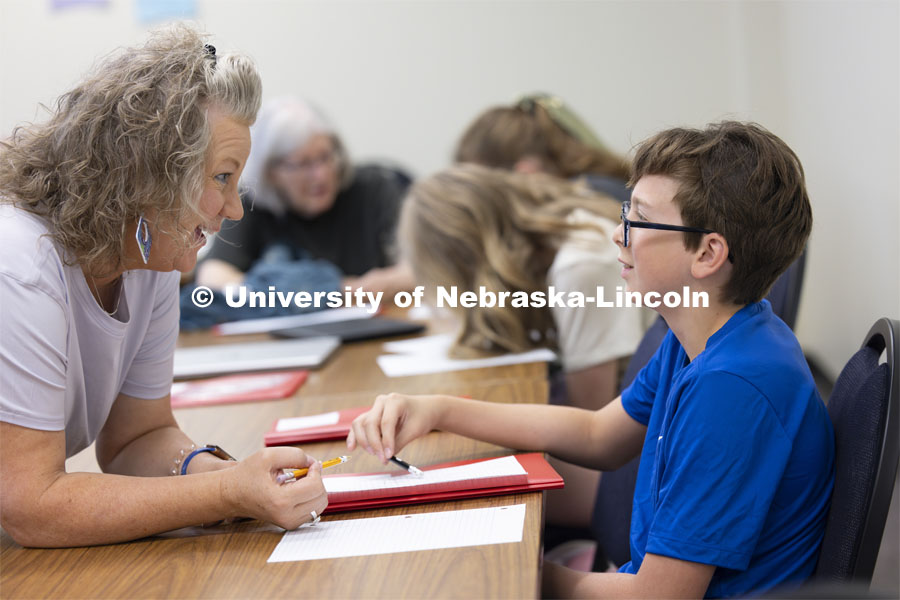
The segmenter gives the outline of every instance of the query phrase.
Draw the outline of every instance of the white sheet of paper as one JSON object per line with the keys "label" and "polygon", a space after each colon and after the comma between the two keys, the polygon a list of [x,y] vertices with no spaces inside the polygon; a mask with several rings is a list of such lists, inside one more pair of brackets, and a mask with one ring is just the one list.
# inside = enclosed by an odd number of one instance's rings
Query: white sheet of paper
{"label": "white sheet of paper", "polygon": [[385,352],[408,355],[414,354],[419,356],[424,355],[445,356],[453,341],[453,335],[449,334],[436,334],[434,335],[424,336],[401,340],[390,341],[383,343],[382,348]]}
{"label": "white sheet of paper", "polygon": [[435,549],[522,542],[525,514],[525,504],[508,506],[359,519],[323,521],[313,526],[303,526],[297,530],[286,532],[267,562],[280,562],[325,559],[429,550]]}
{"label": "white sheet of paper", "polygon": [[308,416],[279,419],[276,425],[275,430],[279,432],[289,431],[299,429],[337,424],[340,416],[337,411],[327,413]]}
{"label": "white sheet of paper", "polygon": [[526,475],[527,473],[514,455],[505,457],[446,468],[424,471],[422,476],[408,474],[400,475],[382,474],[358,476],[323,476],[323,483],[327,493],[358,491],[392,489],[451,482],[517,475]]}
{"label": "white sheet of paper", "polygon": [[429,320],[435,316],[435,312],[428,305],[421,305],[419,306],[414,306],[407,311],[406,316],[407,319],[415,321],[425,321]]}
{"label": "white sheet of paper", "polygon": [[220,335],[232,335],[258,333],[264,333],[280,329],[303,326],[309,326],[338,321],[350,320],[366,318],[372,318],[375,314],[369,311],[369,306],[363,307],[349,307],[337,308],[301,314],[257,319],[250,319],[228,322],[218,325],[215,331]]}
{"label": "white sheet of paper", "polygon": [[452,359],[445,356],[417,355],[381,355],[376,359],[379,366],[388,377],[398,377],[499,366],[537,362],[552,362],[556,356],[550,349],[538,349],[527,352],[475,359]]}

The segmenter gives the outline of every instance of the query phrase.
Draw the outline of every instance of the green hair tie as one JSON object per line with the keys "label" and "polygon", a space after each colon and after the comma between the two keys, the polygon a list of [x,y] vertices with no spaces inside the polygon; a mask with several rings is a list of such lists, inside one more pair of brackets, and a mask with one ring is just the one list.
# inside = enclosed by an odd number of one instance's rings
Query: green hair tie
{"label": "green hair tie", "polygon": [[586,122],[577,115],[559,96],[543,93],[536,93],[521,97],[516,103],[517,108],[533,114],[535,105],[541,106],[555,123],[565,131],[584,144],[600,150],[606,150],[606,147]]}

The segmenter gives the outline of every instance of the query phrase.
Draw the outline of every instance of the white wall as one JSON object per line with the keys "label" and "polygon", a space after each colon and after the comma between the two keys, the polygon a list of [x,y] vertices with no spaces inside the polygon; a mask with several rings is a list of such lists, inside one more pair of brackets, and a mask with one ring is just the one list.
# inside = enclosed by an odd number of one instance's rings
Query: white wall
{"label": "white wall", "polygon": [[820,359],[830,372],[837,373],[873,322],[882,315],[900,319],[900,163],[900,13],[897,2],[829,2],[810,10],[802,3],[785,3],[780,58],[784,74],[778,109],[784,127],[782,133],[804,162],[811,199],[814,203],[814,227],[809,246],[808,269],[797,332],[808,353]]}
{"label": "white wall", "polygon": [[[563,95],[613,147],[625,152],[647,135],[668,125],[699,125],[722,118],[756,119],[777,133],[796,149],[806,167],[816,220],[798,332],[805,349],[834,376],[878,316],[900,317],[900,272],[898,171],[900,138],[898,123],[898,2],[707,2],[559,2],[550,0],[522,2],[276,1],[197,0],[197,18],[219,47],[239,49],[255,57],[263,74],[267,98],[289,93],[307,96],[326,109],[357,158],[388,157],[423,175],[446,165],[461,129],[487,105],[508,102],[523,92],[546,90]],[[81,8],[51,13],[49,0],[0,0],[0,135],[17,122],[34,118],[37,101],[49,103],[101,55],[115,47],[140,41],[146,26],[135,24],[133,0],[110,0],[108,9]]]}

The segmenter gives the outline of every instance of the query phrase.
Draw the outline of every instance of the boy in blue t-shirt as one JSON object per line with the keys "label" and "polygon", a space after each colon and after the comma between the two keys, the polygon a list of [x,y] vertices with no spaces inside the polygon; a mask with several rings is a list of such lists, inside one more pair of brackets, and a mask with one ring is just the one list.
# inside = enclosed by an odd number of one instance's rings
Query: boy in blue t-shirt
{"label": "boy in blue t-shirt", "polygon": [[810,577],[815,566],[833,486],[834,432],[795,336],[762,299],[779,275],[801,254],[813,223],[802,168],[796,155],[777,137],[757,125],[725,121],[702,130],[674,129],[657,134],[639,147],[634,160],[633,191],[614,236],[628,291],[659,299],[669,292],[707,292],[708,308],[657,306],[671,329],[659,350],[621,397],[597,412],[559,406],[506,405],[442,396],[379,395],[372,410],[357,418],[347,442],[350,449],[361,446],[385,461],[397,450],[435,428],[513,448],[546,451],[569,462],[604,470],[616,469],[640,453],[641,461],[635,493],[631,535],[631,561],[614,574],[578,572],[545,562],[543,582],[545,594],[553,596],[670,597],[718,597],[759,592]]}

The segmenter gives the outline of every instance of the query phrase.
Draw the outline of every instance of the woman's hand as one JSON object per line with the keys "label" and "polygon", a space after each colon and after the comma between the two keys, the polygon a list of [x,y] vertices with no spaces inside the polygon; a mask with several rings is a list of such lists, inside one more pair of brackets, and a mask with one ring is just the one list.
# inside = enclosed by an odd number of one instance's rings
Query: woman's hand
{"label": "woman's hand", "polygon": [[[230,517],[251,517],[273,523],[287,530],[295,529],[302,524],[313,520],[313,511],[320,515],[327,506],[328,500],[322,481],[322,465],[299,449],[288,447],[278,447],[261,450],[222,473],[221,493],[230,511]],[[309,467],[309,474],[296,481],[282,484],[276,483],[276,477],[286,469],[295,469]]]}
{"label": "woman's hand", "polygon": [[386,302],[392,302],[398,291],[412,290],[415,286],[415,281],[410,267],[404,263],[382,268],[374,268],[355,278],[348,278],[343,282],[354,289],[361,288],[366,291],[376,293],[380,292],[384,294]]}
{"label": "woman's hand", "polygon": [[397,452],[413,440],[426,434],[436,428],[439,419],[442,402],[439,396],[414,396],[392,393],[377,396],[372,409],[356,418],[353,422],[347,440],[348,449],[352,451],[358,446],[386,463]]}

